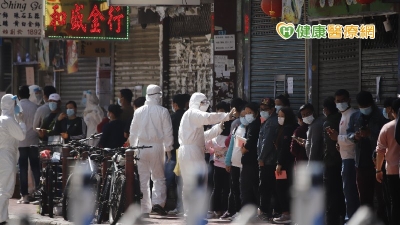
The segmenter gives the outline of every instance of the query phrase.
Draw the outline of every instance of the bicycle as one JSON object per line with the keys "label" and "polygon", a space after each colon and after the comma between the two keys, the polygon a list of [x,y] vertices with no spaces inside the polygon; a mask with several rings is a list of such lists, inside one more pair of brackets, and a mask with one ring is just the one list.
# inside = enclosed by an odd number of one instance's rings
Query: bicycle
{"label": "bicycle", "polygon": [[[107,172],[107,177],[105,178],[101,196],[100,196],[98,208],[97,223],[103,222],[105,216],[108,210],[109,218],[109,222],[113,225],[115,225],[122,215],[125,209],[126,180],[125,173],[125,160],[124,155],[125,151],[129,149],[138,150],[146,148],[151,148],[151,146],[138,146],[134,147],[111,149],[103,149],[114,154],[111,161],[112,163],[110,167]],[[134,202],[139,204],[142,197],[140,190],[139,176],[137,170],[137,166],[135,162],[134,180],[135,178],[134,197]],[[135,155],[134,159],[135,161],[140,160]]]}

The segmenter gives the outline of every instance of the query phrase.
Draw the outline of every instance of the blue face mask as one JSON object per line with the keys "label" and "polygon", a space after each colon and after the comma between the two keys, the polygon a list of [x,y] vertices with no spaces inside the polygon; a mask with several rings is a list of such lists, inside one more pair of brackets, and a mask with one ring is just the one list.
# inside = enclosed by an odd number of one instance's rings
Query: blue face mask
{"label": "blue face mask", "polygon": [[372,107],[367,107],[369,108],[360,108],[360,112],[365,115],[370,115],[372,111]]}
{"label": "blue face mask", "polygon": [[269,112],[265,111],[261,111],[260,114],[260,116],[264,118],[264,119],[268,119],[270,116]]}
{"label": "blue face mask", "polygon": [[15,105],[14,110],[15,115],[18,115],[20,112],[20,107],[17,105]]}
{"label": "blue face mask", "polygon": [[87,98],[82,98],[81,103],[82,106],[86,106]]}
{"label": "blue face mask", "polygon": [[386,108],[383,108],[383,112],[382,112],[384,117],[387,119],[389,119],[389,116],[386,110]]}
{"label": "blue face mask", "polygon": [[247,114],[246,113],[245,118],[248,122],[249,124],[253,122],[255,119],[254,115],[252,114]]}
{"label": "blue face mask", "polygon": [[240,117],[240,121],[242,125],[247,126],[249,123],[246,119],[245,117]]}
{"label": "blue face mask", "polygon": [[58,105],[57,106],[57,102],[49,102],[49,107],[51,111],[55,111],[56,110]]}
{"label": "blue face mask", "polygon": [[119,97],[117,102],[119,106],[123,106],[121,104],[120,98]]}
{"label": "blue face mask", "polygon": [[75,115],[75,110],[73,109],[67,109],[67,111],[66,112],[68,117],[71,117]]}

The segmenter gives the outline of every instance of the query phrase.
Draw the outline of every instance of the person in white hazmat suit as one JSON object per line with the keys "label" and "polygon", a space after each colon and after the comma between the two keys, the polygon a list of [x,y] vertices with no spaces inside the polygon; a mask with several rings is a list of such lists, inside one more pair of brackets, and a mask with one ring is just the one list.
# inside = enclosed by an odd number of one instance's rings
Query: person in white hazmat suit
{"label": "person in white hazmat suit", "polygon": [[[1,100],[1,108],[2,112],[0,118],[0,224],[5,224],[8,217],[8,210],[9,200],[12,196],[16,180],[17,164],[19,156],[18,147],[18,142],[25,139],[26,131],[26,125],[22,122],[18,124],[15,114],[15,107],[21,107],[16,104],[17,97],[10,94],[5,94]],[[19,114],[18,117],[23,115]]]}
{"label": "person in white hazmat suit", "polygon": [[[87,126],[87,138],[96,133],[97,133],[97,128],[98,124],[100,124],[103,119],[104,115],[104,113],[102,109],[98,104],[99,104],[99,100],[95,93],[93,91],[89,90],[88,91],[84,91],[82,101],[82,105],[84,105],[87,107],[84,109],[83,116],[84,120]],[[99,140],[90,140],[89,139],[88,144],[92,146],[96,146]]]}
{"label": "person in white hazmat suit", "polygon": [[[166,181],[164,173],[165,152],[167,152],[168,160],[171,158],[171,151],[173,148],[173,132],[171,119],[168,110],[161,106],[162,92],[160,87],[156,85],[149,85],[147,88],[146,100],[145,105],[137,109],[134,113],[133,119],[130,128],[130,132],[129,141],[132,146],[140,145],[153,146],[150,148],[140,150],[138,165],[138,170],[140,181],[140,186],[143,196],[141,203],[142,215],[146,218],[152,210],[161,215],[168,215],[163,208],[166,201]],[[152,202],[150,198],[150,191],[149,187],[150,175],[153,182]]]}
{"label": "person in white hazmat suit", "polygon": [[29,100],[34,103],[38,105],[42,105],[43,101],[43,96],[42,89],[37,85],[32,85],[30,86],[29,87],[30,95]]}
{"label": "person in white hazmat suit", "polygon": [[[194,189],[196,174],[204,174],[206,180],[207,172],[207,165],[205,159],[205,141],[206,141],[218,136],[222,131],[221,126],[216,124],[234,119],[233,115],[235,115],[237,109],[233,108],[230,113],[210,113],[206,112],[210,104],[205,95],[201,93],[195,93],[190,97],[189,108],[185,113],[182,118],[179,129],[179,139],[180,147],[178,153],[178,160],[183,181],[183,191],[182,196],[185,213],[189,216],[192,207],[197,207],[190,203],[188,198],[191,194],[190,191]],[[204,131],[204,125],[214,125],[210,130]],[[198,213],[197,210],[193,209],[193,213]],[[207,181],[204,185],[204,189],[206,189]],[[206,207],[205,209],[204,216],[206,215]]]}

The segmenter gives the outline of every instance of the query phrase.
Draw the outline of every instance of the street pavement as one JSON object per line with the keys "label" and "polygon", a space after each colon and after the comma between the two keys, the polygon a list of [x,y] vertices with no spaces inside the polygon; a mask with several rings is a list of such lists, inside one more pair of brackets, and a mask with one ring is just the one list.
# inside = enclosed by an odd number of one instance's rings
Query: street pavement
{"label": "street pavement", "polygon": [[[51,218],[47,216],[42,216],[37,213],[39,207],[31,204],[17,204],[17,199],[10,199],[9,209],[10,219],[10,224],[14,224],[14,223],[20,216],[24,215],[28,215],[30,218],[31,225],[72,225],[73,223],[66,221],[60,216],[54,217],[56,218]],[[151,219],[144,219],[141,224],[162,224],[173,225],[171,224],[181,225],[185,224],[182,218],[174,217],[163,217],[154,215],[150,215]],[[235,224],[227,220],[211,219],[208,224],[213,225]],[[263,223],[262,224],[268,225],[271,223]]]}

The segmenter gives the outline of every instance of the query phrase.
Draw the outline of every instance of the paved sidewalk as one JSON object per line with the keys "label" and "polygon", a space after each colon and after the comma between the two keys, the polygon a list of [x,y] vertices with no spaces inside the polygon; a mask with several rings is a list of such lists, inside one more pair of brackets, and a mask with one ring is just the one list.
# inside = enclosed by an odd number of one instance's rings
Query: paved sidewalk
{"label": "paved sidewalk", "polygon": [[[73,223],[66,221],[61,217],[51,218],[47,216],[42,216],[37,213],[38,208],[39,207],[31,204],[17,204],[17,199],[10,199],[9,210],[10,217],[10,221],[14,221],[20,217],[18,216],[24,215],[28,215],[31,219],[31,225],[72,225]],[[150,215],[151,219],[145,219],[141,224],[152,224],[183,225],[185,224],[182,218],[172,217],[165,217]],[[215,225],[234,224],[229,221],[225,220],[214,219],[209,221],[208,225]],[[261,223],[267,225],[270,223]]]}

